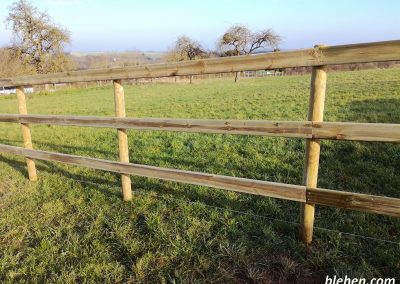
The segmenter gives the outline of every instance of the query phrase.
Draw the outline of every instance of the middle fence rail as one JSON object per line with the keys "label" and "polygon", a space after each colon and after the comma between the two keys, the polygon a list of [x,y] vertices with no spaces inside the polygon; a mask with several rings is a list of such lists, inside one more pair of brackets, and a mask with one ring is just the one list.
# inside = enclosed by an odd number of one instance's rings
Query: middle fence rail
{"label": "middle fence rail", "polygon": [[249,135],[274,136],[292,138],[310,138],[334,140],[365,141],[374,142],[385,142],[400,143],[400,124],[369,123],[331,122],[285,121],[251,120],[183,119],[143,118],[120,118],[88,116],[35,115],[0,114],[0,122],[18,123],[25,124],[37,124],[67,126],[72,126],[125,129],[150,130],[203,133]]}
{"label": "middle fence rail", "polygon": [[[122,182],[124,200],[132,199],[130,175],[135,175],[229,190],[301,202],[301,237],[304,243],[310,244],[312,240],[315,204],[338,207],[392,216],[400,217],[400,199],[373,195],[318,188],[317,184],[320,152],[320,139],[400,143],[400,124],[333,122],[323,122],[324,105],[327,76],[326,65],[400,60],[400,40],[393,41],[336,46],[316,46],[311,49],[255,55],[201,60],[169,64],[160,64],[132,67],[68,72],[0,79],[0,87],[16,87],[18,102],[19,114],[0,114],[0,122],[21,123],[24,147],[19,147],[0,144],[0,152],[26,157],[29,179],[34,182],[37,178],[36,173],[35,160],[52,161],[120,173]],[[225,120],[144,118],[125,118],[124,91],[120,80],[128,79],[194,75],[257,70],[267,70],[279,68],[312,66],[312,72],[308,121]],[[306,156],[304,171],[304,185],[296,185],[164,168],[129,163],[127,136],[126,129],[139,129],[224,134],[276,136],[307,139]],[[114,84],[114,92],[116,117],[63,116],[55,115],[28,115],[24,91],[24,86],[47,84],[99,81],[97,80],[112,80]],[[118,130],[120,161],[111,161],[44,151],[33,149],[29,124],[38,124],[114,128]]]}

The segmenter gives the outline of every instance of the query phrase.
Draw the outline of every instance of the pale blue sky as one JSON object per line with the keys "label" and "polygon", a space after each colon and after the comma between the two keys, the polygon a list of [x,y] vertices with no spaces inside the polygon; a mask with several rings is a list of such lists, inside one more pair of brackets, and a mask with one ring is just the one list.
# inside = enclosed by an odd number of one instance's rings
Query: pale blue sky
{"label": "pale blue sky", "polygon": [[[329,45],[351,43],[400,39],[400,0],[283,0],[263,0],[241,1],[213,0],[189,1],[177,0],[163,1],[159,0],[147,1],[123,0],[30,0],[31,3],[50,14],[55,22],[70,30],[72,37],[72,44],[66,49],[74,51],[122,51],[126,50],[163,51],[172,45],[177,36],[185,34],[197,40],[210,50],[215,47],[216,40],[230,25],[238,23],[246,25],[255,30],[271,27],[284,38],[281,48],[287,49],[311,47],[315,44],[321,43]],[[5,28],[4,22],[10,5],[14,0],[0,0],[0,46],[10,43],[12,35]]]}

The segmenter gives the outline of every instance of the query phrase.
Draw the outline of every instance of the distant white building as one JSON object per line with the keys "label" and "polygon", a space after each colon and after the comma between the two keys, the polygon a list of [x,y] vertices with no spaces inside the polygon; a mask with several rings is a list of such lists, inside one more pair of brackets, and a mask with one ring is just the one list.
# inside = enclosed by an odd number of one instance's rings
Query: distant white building
{"label": "distant white building", "polygon": [[[6,95],[15,94],[16,92],[16,88],[6,88],[2,87],[4,88],[0,88],[0,95]],[[33,93],[34,91],[33,87],[26,87],[25,89],[24,87],[24,92],[27,93]]]}

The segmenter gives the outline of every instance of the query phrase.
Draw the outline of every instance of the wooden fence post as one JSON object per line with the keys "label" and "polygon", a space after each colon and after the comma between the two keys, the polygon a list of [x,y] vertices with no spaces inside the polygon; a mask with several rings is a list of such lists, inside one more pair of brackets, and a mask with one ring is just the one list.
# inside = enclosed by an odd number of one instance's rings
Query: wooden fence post
{"label": "wooden fence post", "polygon": [[[121,80],[114,80],[114,89],[115,111],[117,117],[126,117],[125,107],[124,90],[121,84]],[[127,133],[126,129],[117,129],[118,134],[119,146],[119,157],[121,162],[129,163],[129,157],[128,142]],[[132,200],[131,180],[130,176],[125,174],[121,174],[122,190],[123,200],[128,201]]]}
{"label": "wooden fence post", "polygon": [[[16,93],[17,97],[19,113],[20,114],[26,115],[27,113],[26,100],[23,86],[18,86],[16,89]],[[26,124],[22,123],[21,125],[24,143],[24,147],[28,149],[33,149],[30,129],[28,124]],[[35,181],[37,180],[37,176],[35,164],[34,160],[30,159],[31,158],[26,158],[29,180],[31,181]]]}
{"label": "wooden fence post", "polygon": [[[312,68],[310,96],[309,105],[308,120],[315,122],[319,122],[323,121],[325,99],[326,81],[326,70],[325,66],[316,66]],[[307,139],[306,146],[306,151],[305,164],[303,178],[306,187],[316,187],[317,185],[319,164],[320,150],[320,139]],[[315,205],[307,202],[302,204],[301,205],[300,235],[303,242],[308,245],[312,243],[314,221]]]}

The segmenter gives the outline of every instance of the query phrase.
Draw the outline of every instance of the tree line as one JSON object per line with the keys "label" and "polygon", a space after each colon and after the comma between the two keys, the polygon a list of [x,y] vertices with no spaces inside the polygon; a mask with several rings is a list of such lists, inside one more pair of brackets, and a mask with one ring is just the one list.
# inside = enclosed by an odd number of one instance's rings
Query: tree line
{"label": "tree line", "polygon": [[[6,19],[6,27],[10,29],[13,33],[12,44],[8,47],[0,49],[0,60],[3,63],[0,68],[0,77],[4,77],[31,74],[44,74],[65,71],[75,69],[76,67],[71,57],[66,54],[64,50],[65,46],[71,43],[71,36],[68,30],[56,24],[46,12],[41,11],[26,0],[17,0],[10,5],[8,16]],[[278,50],[278,45],[281,41],[281,37],[271,29],[266,29],[259,32],[254,32],[242,25],[233,25],[218,39],[217,50],[207,50],[198,42],[184,35],[177,38],[173,47],[167,53],[165,57],[165,61],[181,61],[223,56],[235,56],[253,53],[268,48],[272,50]]]}
{"label": "tree line", "polygon": [[[167,58],[168,61],[182,61],[221,56],[221,57],[228,56],[236,56],[250,54],[269,47],[275,51],[279,51],[278,46],[281,41],[281,36],[276,33],[271,29],[266,29],[259,32],[253,32],[245,26],[241,25],[234,25],[227,30],[218,40],[216,51],[208,51],[202,47],[200,43],[186,36],[181,36],[176,40],[175,45],[168,53]],[[235,82],[238,82],[239,72],[236,72],[235,78]]]}

